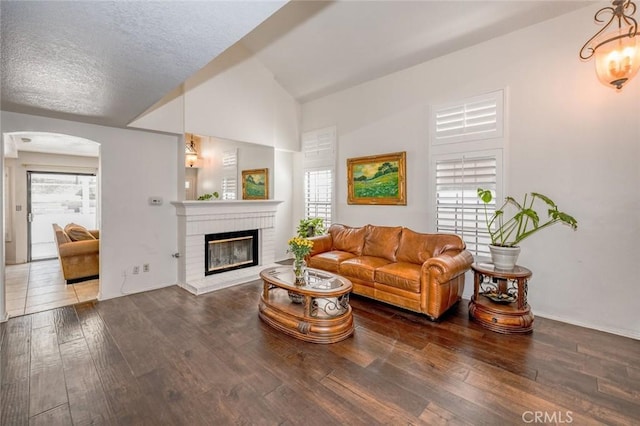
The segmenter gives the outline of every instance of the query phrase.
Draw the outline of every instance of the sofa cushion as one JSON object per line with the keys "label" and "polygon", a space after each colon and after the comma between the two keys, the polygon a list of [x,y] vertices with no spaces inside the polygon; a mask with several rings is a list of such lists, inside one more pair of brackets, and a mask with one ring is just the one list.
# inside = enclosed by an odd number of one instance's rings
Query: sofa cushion
{"label": "sofa cushion", "polygon": [[369,228],[365,227],[354,228],[338,224],[335,224],[330,227],[329,232],[331,234],[333,243],[333,249],[336,250],[353,253],[358,256],[362,254],[362,249],[364,244],[365,236]]}
{"label": "sofa cushion", "polygon": [[428,245],[429,239],[435,237],[434,235],[424,234],[415,232],[407,228],[403,228],[397,253],[397,261],[411,263],[420,265],[433,256],[432,253],[429,249]]}
{"label": "sofa cushion", "polygon": [[75,223],[71,223],[65,226],[64,230],[68,237],[73,241],[95,240],[96,238],[84,227]]}
{"label": "sofa cushion", "polygon": [[390,262],[384,258],[367,256],[359,256],[346,260],[339,265],[339,274],[352,278],[355,278],[364,281],[374,282],[375,270],[380,267],[389,264]]}
{"label": "sofa cushion", "polygon": [[370,226],[370,229],[366,236],[362,254],[366,256],[380,257],[388,260],[391,262],[396,262],[396,253],[399,244],[402,227]]}
{"label": "sofa cushion", "polygon": [[338,272],[339,264],[344,261],[351,258],[355,257],[355,255],[351,253],[342,251],[335,250],[327,252],[320,253],[309,258],[308,262],[308,266],[314,268],[325,270],[331,272]]}
{"label": "sofa cushion", "polygon": [[375,272],[375,281],[379,283],[416,293],[420,293],[420,286],[421,266],[413,263],[397,262],[379,267]]}
{"label": "sofa cushion", "polygon": [[434,257],[438,256],[446,252],[450,252],[452,256],[466,249],[466,245],[460,236],[453,234],[438,234],[431,237],[436,237],[431,239],[432,247],[432,253]]}
{"label": "sofa cushion", "polygon": [[397,253],[397,261],[419,264],[423,263],[430,258],[438,256],[446,251],[450,251],[455,254],[465,249],[466,245],[460,237],[454,234],[426,234],[418,233],[406,228],[403,228],[399,246]]}

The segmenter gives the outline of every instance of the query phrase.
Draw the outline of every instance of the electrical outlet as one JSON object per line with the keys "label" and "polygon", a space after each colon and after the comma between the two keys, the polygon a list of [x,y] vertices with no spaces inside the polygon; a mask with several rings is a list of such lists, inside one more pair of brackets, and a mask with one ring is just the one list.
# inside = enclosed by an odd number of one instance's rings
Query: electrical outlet
{"label": "electrical outlet", "polygon": [[143,264],[143,272],[149,272],[150,270],[150,266],[147,262],[147,264]]}
{"label": "electrical outlet", "polygon": [[140,267],[138,266],[133,266],[133,274],[139,274],[140,270],[139,271]]}

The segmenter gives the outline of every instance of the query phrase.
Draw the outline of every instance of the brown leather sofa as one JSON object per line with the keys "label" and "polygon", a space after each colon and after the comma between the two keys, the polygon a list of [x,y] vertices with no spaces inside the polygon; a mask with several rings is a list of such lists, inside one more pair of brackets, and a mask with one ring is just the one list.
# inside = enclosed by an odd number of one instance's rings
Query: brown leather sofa
{"label": "brown leather sofa", "polygon": [[314,246],[307,260],[308,266],[336,273],[349,279],[353,284],[353,293],[371,298],[427,315],[430,319],[435,320],[461,299],[464,287],[465,273],[470,267],[474,259],[466,249],[465,243],[459,236],[451,234],[422,234],[403,227],[389,227],[369,225],[361,227],[350,227],[334,223],[328,230],[328,234],[309,238],[314,242]]}
{"label": "brown leather sofa", "polygon": [[93,239],[73,241],[65,231],[57,224],[53,224],[53,228],[57,244],[60,263],[62,268],[64,278],[68,284],[71,284],[90,279],[98,278],[99,272],[99,231],[95,230],[88,230]]}

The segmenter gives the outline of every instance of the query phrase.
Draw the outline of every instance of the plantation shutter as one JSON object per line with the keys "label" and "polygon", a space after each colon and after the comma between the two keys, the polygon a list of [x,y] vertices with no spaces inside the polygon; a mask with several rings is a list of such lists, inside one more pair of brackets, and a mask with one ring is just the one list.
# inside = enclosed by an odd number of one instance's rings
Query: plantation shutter
{"label": "plantation shutter", "polygon": [[321,170],[309,170],[305,171],[304,186],[305,184],[305,218],[316,218],[321,217],[324,221],[325,227],[329,227],[332,220],[332,202],[333,174],[331,170],[327,169]]}
{"label": "plantation shutter", "polygon": [[228,200],[237,199],[237,149],[223,151],[222,162],[223,173],[222,182],[222,199]]}
{"label": "plantation shutter", "polygon": [[500,138],[503,134],[503,91],[499,91],[467,99],[459,102],[442,105],[434,107],[431,117],[431,136],[432,144],[444,144],[491,138]]}
{"label": "plantation shutter", "polygon": [[304,169],[304,195],[305,205],[304,209],[305,218],[322,218],[327,229],[332,222],[334,187],[334,177],[336,149],[336,127],[330,127],[304,133],[302,137],[302,149]]}
{"label": "plantation shutter", "polygon": [[[467,249],[474,255],[488,256],[490,239],[486,226],[484,204],[477,196],[477,188],[489,189],[495,192],[497,187],[497,159],[495,155],[479,157],[468,157],[463,155],[457,158],[436,160],[436,232],[453,233],[461,236],[467,245]],[[495,199],[486,207],[491,215],[495,209]]]}

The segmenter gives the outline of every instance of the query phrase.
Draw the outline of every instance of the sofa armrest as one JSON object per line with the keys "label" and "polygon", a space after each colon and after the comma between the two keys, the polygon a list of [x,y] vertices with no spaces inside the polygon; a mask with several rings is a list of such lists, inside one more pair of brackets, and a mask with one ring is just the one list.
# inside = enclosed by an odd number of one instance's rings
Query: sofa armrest
{"label": "sofa armrest", "polygon": [[422,269],[422,274],[435,272],[440,283],[446,282],[469,270],[473,262],[473,256],[466,250],[460,251],[448,251],[441,254],[439,256],[433,257],[424,262]]}
{"label": "sofa armrest", "polygon": [[66,257],[91,254],[99,252],[99,240],[85,240],[81,241],[78,241],[67,243],[60,244],[58,247],[60,257]]}
{"label": "sofa armrest", "polygon": [[309,256],[313,256],[320,253],[327,252],[331,250],[333,246],[332,236],[329,234],[323,234],[325,235],[316,236],[308,238],[310,240],[314,243],[312,250]]}
{"label": "sofa armrest", "polygon": [[99,239],[99,230],[88,230],[88,231],[94,238]]}
{"label": "sofa armrest", "polygon": [[429,259],[423,263],[421,271],[421,310],[433,319],[437,319],[456,303],[460,300],[464,289],[465,272],[468,270],[473,262],[473,256],[466,250],[449,250],[435,257]]}

